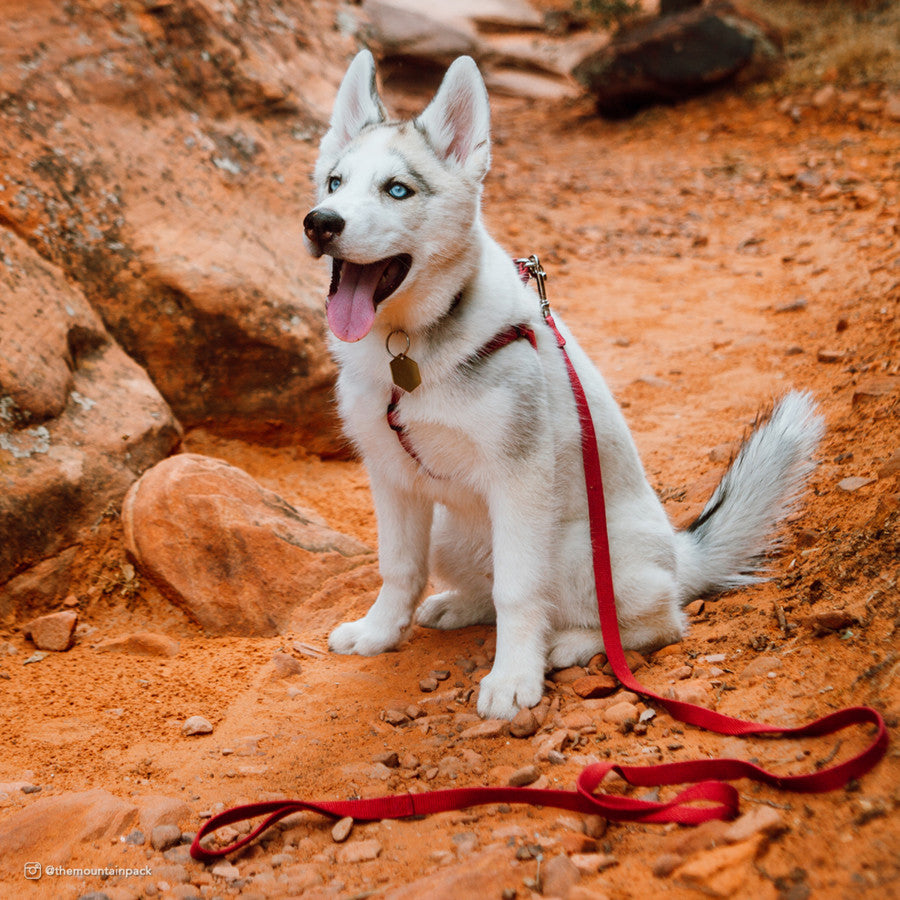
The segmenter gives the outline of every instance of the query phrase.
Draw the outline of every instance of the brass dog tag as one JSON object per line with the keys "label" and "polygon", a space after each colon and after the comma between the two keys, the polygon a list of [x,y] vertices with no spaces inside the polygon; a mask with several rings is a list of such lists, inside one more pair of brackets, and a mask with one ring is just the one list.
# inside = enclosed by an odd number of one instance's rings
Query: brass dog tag
{"label": "brass dog tag", "polygon": [[413,392],[421,383],[421,377],[418,365],[415,361],[404,354],[401,353],[391,359],[390,366],[393,381],[395,385],[406,392]]}

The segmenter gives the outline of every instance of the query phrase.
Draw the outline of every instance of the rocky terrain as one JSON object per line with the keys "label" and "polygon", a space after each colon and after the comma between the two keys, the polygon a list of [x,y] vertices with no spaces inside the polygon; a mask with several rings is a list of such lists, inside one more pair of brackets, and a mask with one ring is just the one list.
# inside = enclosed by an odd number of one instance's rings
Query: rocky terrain
{"label": "rocky terrain", "polygon": [[[0,26],[0,746],[0,883],[4,897],[366,897],[758,898],[889,897],[900,893],[898,521],[900,517],[900,75],[888,50],[846,41],[831,4],[798,4],[826,33],[791,25],[767,3],[753,4],[784,32],[787,66],[775,80],[608,122],[565,72],[609,39],[570,20],[568,3],[538,3],[504,20],[489,2],[431,54],[475,52],[489,73],[494,114],[494,166],[484,191],[487,224],[512,254],[538,253],[549,273],[550,300],[604,372],[632,427],[650,478],[677,524],[696,515],[757,412],[790,386],[813,391],[829,424],[807,499],[787,525],[771,582],[693,604],[688,638],[634,662],[647,686],[739,716],[794,725],[846,705],[871,704],[886,716],[894,741],[877,769],[834,794],[798,796],[741,783],[742,817],[693,829],[617,824],[547,809],[489,806],[412,821],[341,825],[305,813],[287,819],[247,851],[209,868],[188,859],[188,839],[212,813],[240,803],[284,797],[330,799],[488,783],[570,787],[585,763],[612,758],[633,763],[735,755],[782,771],[808,771],[858,752],[869,739],[863,728],[818,741],[737,740],[699,732],[608,682],[603,663],[549,675],[545,703],[513,725],[478,720],[474,698],[494,652],[490,627],[441,634],[419,628],[398,652],[367,660],[327,653],[328,630],[367,609],[378,589],[376,529],[365,471],[343,443],[330,401],[334,371],[324,347],[326,271],[302,252],[299,223],[310,202],[309,171],[336,86],[360,34],[390,56],[388,95],[396,112],[413,113],[427,98],[422,56],[404,60],[376,29],[387,4],[147,0],[7,1]],[[860,31],[900,29],[889,8],[856,3]],[[817,69],[801,49],[831,46]]]}

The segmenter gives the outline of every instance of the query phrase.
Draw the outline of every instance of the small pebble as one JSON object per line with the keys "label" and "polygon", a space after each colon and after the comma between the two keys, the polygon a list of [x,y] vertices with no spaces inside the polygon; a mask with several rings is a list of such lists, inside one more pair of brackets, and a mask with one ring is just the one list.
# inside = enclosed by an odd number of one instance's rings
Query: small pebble
{"label": "small pebble", "polygon": [[181,831],[179,827],[175,825],[159,825],[154,827],[151,833],[151,846],[158,851],[163,852],[177,845],[181,842]]}
{"label": "small pebble", "polygon": [[182,733],[187,736],[213,733],[213,728],[212,724],[208,720],[201,716],[197,715],[187,719],[182,726]]}
{"label": "small pebble", "polygon": [[331,831],[333,841],[340,843],[346,841],[350,834],[354,824],[353,817],[344,817],[335,823]]}
{"label": "small pebble", "polygon": [[382,712],[381,719],[391,725],[398,726],[410,721],[410,717],[404,711],[396,709],[387,709]]}
{"label": "small pebble", "polygon": [[241,877],[240,870],[235,866],[229,863],[221,862],[212,867],[211,872],[213,876],[219,877],[231,881],[235,881]]}
{"label": "small pebble", "polygon": [[381,844],[376,839],[369,839],[367,840],[355,841],[344,845],[338,850],[336,859],[339,864],[355,863],[368,861],[376,859],[380,854],[382,850]]}
{"label": "small pebble", "polygon": [[603,719],[609,723],[621,726],[629,721],[636,722],[639,715],[638,708],[631,703],[626,701],[622,701],[606,709],[603,714]]}
{"label": "small pebble", "polygon": [[513,737],[520,738],[529,737],[535,734],[540,726],[538,718],[532,710],[528,708],[521,708],[510,724],[510,733]]}
{"label": "small pebble", "polygon": [[379,763],[390,769],[398,768],[400,764],[398,752],[390,751],[376,755],[373,759],[374,762]]}
{"label": "small pebble", "polygon": [[540,776],[540,771],[536,765],[529,765],[516,770],[513,774],[509,776],[508,783],[511,786],[526,786],[535,782]]}

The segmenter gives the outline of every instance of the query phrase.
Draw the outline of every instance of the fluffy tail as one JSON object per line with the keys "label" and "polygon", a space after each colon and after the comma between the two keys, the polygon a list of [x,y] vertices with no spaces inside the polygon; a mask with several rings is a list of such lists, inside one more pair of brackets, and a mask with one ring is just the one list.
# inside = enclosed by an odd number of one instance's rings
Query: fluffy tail
{"label": "fluffy tail", "polygon": [[824,432],[824,418],[816,412],[816,404],[809,393],[791,392],[778,403],[769,419],[749,436],[698,518],[679,535],[679,576],[684,604],[702,594],[733,588],[762,580],[766,566],[765,557],[777,544],[777,525],[794,507],[815,464],[812,457]]}

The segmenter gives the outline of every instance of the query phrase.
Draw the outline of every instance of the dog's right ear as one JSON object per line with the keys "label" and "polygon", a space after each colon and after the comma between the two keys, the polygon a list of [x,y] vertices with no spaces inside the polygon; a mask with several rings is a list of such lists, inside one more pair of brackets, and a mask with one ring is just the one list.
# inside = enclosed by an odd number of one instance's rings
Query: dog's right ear
{"label": "dog's right ear", "polygon": [[353,59],[342,81],[334,105],[329,130],[322,139],[319,151],[323,157],[334,159],[360,132],[366,125],[385,122],[385,111],[377,91],[375,76],[375,62],[370,50],[362,50]]}

